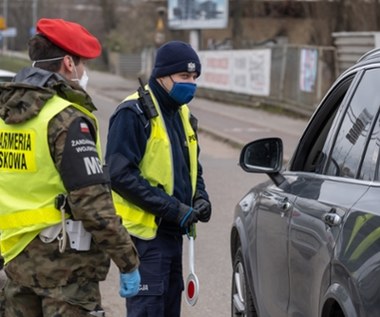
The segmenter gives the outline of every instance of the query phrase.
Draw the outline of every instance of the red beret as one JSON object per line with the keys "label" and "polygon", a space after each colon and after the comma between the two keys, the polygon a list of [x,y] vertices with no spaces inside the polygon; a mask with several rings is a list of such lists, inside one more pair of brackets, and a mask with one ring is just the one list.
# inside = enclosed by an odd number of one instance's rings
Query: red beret
{"label": "red beret", "polygon": [[43,35],[57,46],[71,54],[84,58],[91,59],[98,57],[101,52],[101,46],[97,38],[92,35],[89,31],[79,24],[61,19],[51,19],[43,18],[38,21],[36,26],[37,32]]}

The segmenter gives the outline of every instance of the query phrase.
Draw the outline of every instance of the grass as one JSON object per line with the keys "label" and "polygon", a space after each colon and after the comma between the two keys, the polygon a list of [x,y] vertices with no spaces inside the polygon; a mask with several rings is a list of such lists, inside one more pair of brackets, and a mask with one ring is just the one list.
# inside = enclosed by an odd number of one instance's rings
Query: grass
{"label": "grass", "polygon": [[0,55],[0,69],[16,72],[17,72],[22,68],[27,66],[31,66],[31,62],[27,60],[18,58]]}

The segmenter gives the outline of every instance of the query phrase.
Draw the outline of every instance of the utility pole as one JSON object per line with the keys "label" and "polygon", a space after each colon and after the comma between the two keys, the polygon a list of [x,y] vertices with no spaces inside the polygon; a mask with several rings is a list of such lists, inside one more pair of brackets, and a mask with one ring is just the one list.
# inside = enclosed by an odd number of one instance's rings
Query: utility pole
{"label": "utility pole", "polygon": [[33,0],[32,7],[32,27],[36,27],[35,26],[37,22],[37,16],[38,0]]}
{"label": "utility pole", "polygon": [[[3,17],[5,22],[5,26],[7,29],[8,19],[8,0],[3,0]],[[4,53],[7,49],[7,37],[4,37],[3,35],[2,42],[3,45],[2,49]]]}
{"label": "utility pole", "polygon": [[156,11],[157,11],[158,17],[157,21],[155,34],[154,39],[155,44],[157,48],[161,46],[165,41],[165,28],[164,17],[166,10],[166,8],[162,6],[161,6],[159,7],[158,7]]}
{"label": "utility pole", "polygon": [[3,16],[5,20],[5,22],[7,22],[8,8],[8,0],[3,0]]}
{"label": "utility pole", "polygon": [[240,49],[242,45],[242,0],[235,0],[234,4],[233,19],[232,34],[233,48],[236,49]]}

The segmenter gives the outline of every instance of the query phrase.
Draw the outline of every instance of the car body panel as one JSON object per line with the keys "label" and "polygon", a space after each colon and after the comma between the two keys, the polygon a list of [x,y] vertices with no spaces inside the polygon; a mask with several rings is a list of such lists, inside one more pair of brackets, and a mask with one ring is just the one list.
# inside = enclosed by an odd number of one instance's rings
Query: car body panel
{"label": "car body panel", "polygon": [[[255,292],[266,295],[258,302],[258,308],[261,316],[297,316],[303,312],[307,311],[307,316],[318,316],[320,292],[326,292],[329,280],[322,286],[322,281],[329,278],[329,273],[324,277],[329,268],[334,249],[341,227],[328,227],[323,220],[323,215],[332,210],[343,218],[348,212],[350,208],[366,191],[368,187],[356,182],[346,182],[344,195],[339,195],[334,191],[336,180],[332,179],[322,179],[316,180],[305,174],[295,176],[290,173],[283,173],[289,184],[279,189],[270,182],[260,186],[260,193],[249,192],[255,199],[254,205],[248,213],[244,212],[238,210],[237,220],[243,242],[242,247],[249,256],[246,265],[250,268],[250,272],[261,272],[261,274],[250,273],[253,279]],[[310,292],[310,285],[315,285],[314,289]],[[310,276],[314,276],[314,281],[310,281]],[[289,266],[289,272],[283,269]],[[276,254],[274,262],[272,254]],[[267,282],[273,279],[274,283]],[[301,302],[296,298],[302,298]]]}
{"label": "car body panel", "polygon": [[[332,283],[328,288],[325,293],[323,297],[321,297],[320,303],[320,307],[326,307],[326,303],[327,303],[333,299],[335,301],[339,303],[341,307],[345,317],[356,317],[363,316],[358,313],[351,295],[349,290],[340,283]],[[319,316],[330,316],[330,314],[320,312]]]}
{"label": "car body panel", "polygon": [[[257,272],[262,272],[253,278],[258,281],[256,289],[259,294],[266,294],[259,302],[259,310],[263,316],[273,316],[284,317],[287,310],[289,295],[289,276],[288,271],[283,269],[287,267],[288,240],[289,220],[291,213],[291,208],[282,208],[287,204],[292,205],[295,197],[275,186],[271,185],[261,191],[260,198],[258,202],[261,208],[256,210],[257,214],[256,221],[256,252]],[[273,254],[276,254],[276,259],[273,258]],[[267,280],[272,280],[272,283],[268,283]],[[272,298],[276,298],[275,302]]]}
{"label": "car body panel", "polygon": [[[297,197],[294,206],[290,224],[289,241],[289,270],[291,295],[290,293],[289,316],[300,316],[306,313],[310,317],[317,317],[319,310],[319,299],[329,283],[329,277],[330,263],[334,254],[334,249],[341,230],[341,224],[332,225],[326,224],[325,215],[330,214],[336,214],[340,219],[344,219],[349,213],[351,206],[363,196],[368,187],[364,184],[348,181],[343,183],[335,179],[305,175],[298,177],[292,185],[292,191]],[[340,189],[336,191],[338,182]]]}
{"label": "car body panel", "polygon": [[[379,204],[380,190],[380,185],[372,185],[361,200],[354,205],[350,214],[344,224],[340,243],[336,250],[336,256],[337,260],[332,269],[344,276],[335,282],[344,285],[348,278],[354,282],[354,285],[346,285],[352,287],[358,292],[358,302],[354,304],[361,310],[364,306],[366,310],[361,312],[359,316],[380,316],[380,216],[380,208]],[[333,274],[338,277],[340,274]]]}

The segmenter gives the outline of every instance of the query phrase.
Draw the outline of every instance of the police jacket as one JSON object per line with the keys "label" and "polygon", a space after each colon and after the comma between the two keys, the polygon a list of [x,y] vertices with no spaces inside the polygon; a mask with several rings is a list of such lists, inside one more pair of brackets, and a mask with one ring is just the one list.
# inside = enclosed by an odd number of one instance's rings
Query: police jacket
{"label": "police jacket", "polygon": [[174,186],[172,194],[168,194],[163,188],[151,184],[141,175],[140,164],[146,154],[147,143],[152,131],[151,122],[144,111],[140,103],[136,100],[128,100],[124,102],[117,108],[110,121],[107,143],[106,160],[110,174],[112,187],[114,191],[143,209],[155,215],[158,226],[158,232],[166,233],[172,235],[179,235],[183,234],[176,222],[180,203],[192,206],[194,197],[208,199],[202,175],[202,168],[198,161],[198,169],[196,179],[195,194],[192,189],[190,173],[190,160],[185,133],[179,110],[182,105],[174,101],[155,79],[151,78],[149,82],[150,89],[157,101],[166,126],[166,131],[170,140],[172,153],[173,171],[166,171],[173,174]]}
{"label": "police jacket", "polygon": [[[127,232],[121,224],[113,206],[108,177],[103,171],[100,162],[100,154],[94,144],[98,143],[96,119],[90,114],[95,108],[89,96],[80,87],[69,83],[58,74],[49,72],[36,68],[26,68],[17,75],[14,83],[5,83],[0,85],[0,116],[1,120],[0,137],[0,157],[4,158],[6,152],[17,152],[16,147],[24,147],[27,141],[20,142],[21,132],[17,137],[19,146],[15,146],[14,140],[4,138],[7,132],[7,126],[12,127],[12,131],[47,130],[45,139],[36,133],[36,144],[46,149],[47,155],[37,155],[35,160],[36,164],[29,172],[34,181],[27,187],[20,187],[20,197],[11,198],[14,204],[12,208],[5,202],[1,202],[0,219],[13,219],[21,211],[26,210],[30,212],[31,222],[20,222],[19,227],[2,228],[5,238],[5,248],[15,248],[14,244],[22,244],[22,248],[17,248],[17,253],[4,258],[6,262],[5,270],[10,278],[25,286],[54,287],[76,282],[81,279],[104,280],[109,270],[110,257],[123,273],[136,269],[139,262],[134,246]],[[58,242],[44,243],[39,239],[38,234],[46,225],[47,214],[41,206],[52,208],[51,196],[46,204],[42,202],[47,191],[53,193],[59,188],[68,198],[67,216],[75,220],[80,220],[87,231],[91,233],[92,239],[91,248],[87,251],[78,251],[70,248],[69,243],[64,253],[58,252]],[[23,183],[28,175],[11,170],[21,166],[12,165],[9,161],[0,160],[0,175],[13,174],[9,179]],[[3,181],[0,186],[0,191],[11,197]],[[22,232],[29,236],[27,244]],[[16,232],[14,241],[9,232]],[[26,164],[34,160],[26,158]]]}

